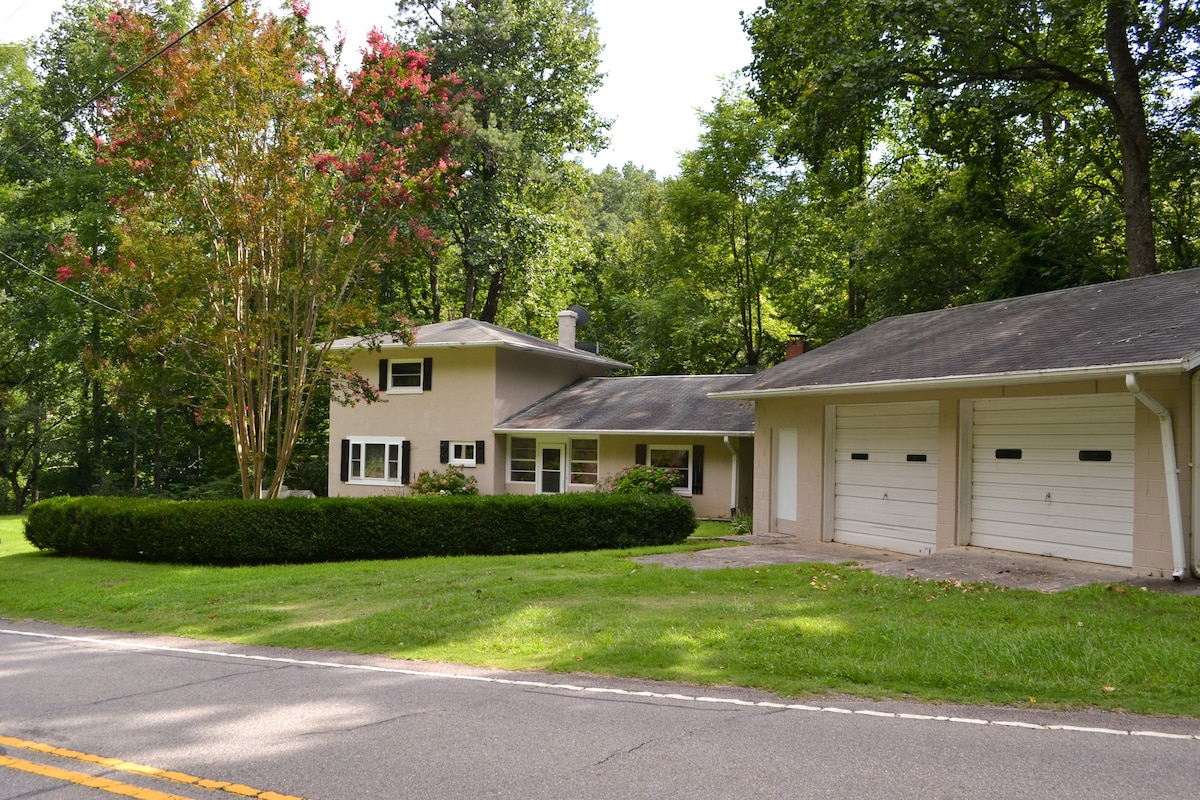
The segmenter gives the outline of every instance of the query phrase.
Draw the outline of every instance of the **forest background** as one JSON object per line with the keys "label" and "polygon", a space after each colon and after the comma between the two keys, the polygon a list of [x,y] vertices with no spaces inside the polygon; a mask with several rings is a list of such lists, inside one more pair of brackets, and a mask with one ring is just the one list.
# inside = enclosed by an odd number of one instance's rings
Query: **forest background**
{"label": "forest background", "polygon": [[[107,0],[73,0],[38,40],[0,52],[0,514],[54,494],[117,493],[184,497],[254,495],[283,484],[325,493],[329,392],[363,394],[319,345],[333,336],[469,317],[554,339],[557,311],[578,303],[591,312],[584,336],[641,374],[754,372],[780,360],[790,335],[818,345],[889,316],[1200,265],[1200,16],[1195,3],[1061,0],[771,0],[743,20],[754,60],[723,84],[676,176],[662,178],[634,164],[591,172],[579,156],[603,147],[607,126],[589,102],[602,82],[599,40],[588,0],[398,0],[396,21],[355,76],[342,75],[338,48],[306,21],[303,2],[276,16],[252,4],[141,0],[120,10]],[[275,256],[275,283],[315,287],[307,295],[217,295],[244,251]],[[281,226],[271,241],[251,239],[227,182],[282,201],[270,211]],[[270,155],[277,167],[224,159],[208,135],[217,129]],[[153,58],[153,52],[213,13],[220,18]],[[279,314],[216,315],[239,304]],[[265,255],[245,261],[261,279]],[[646,92],[670,92],[646,75]],[[265,98],[254,117],[250,87]]]}

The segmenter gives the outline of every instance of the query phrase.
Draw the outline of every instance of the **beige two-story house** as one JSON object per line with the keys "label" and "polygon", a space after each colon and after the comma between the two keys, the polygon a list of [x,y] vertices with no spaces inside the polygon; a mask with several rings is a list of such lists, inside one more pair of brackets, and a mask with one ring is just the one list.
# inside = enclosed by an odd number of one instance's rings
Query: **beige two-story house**
{"label": "beige two-story house", "polygon": [[462,319],[419,327],[412,345],[386,338],[378,349],[367,349],[361,339],[338,340],[333,349],[348,351],[352,370],[377,382],[381,401],[348,406],[332,403],[330,409],[329,495],[358,496],[408,493],[412,478],[423,470],[441,470],[454,465],[475,478],[480,494],[524,494],[592,491],[624,467],[639,463],[669,466],[679,473],[682,483],[677,492],[690,498],[699,517],[720,518],[750,507],[753,473],[753,412],[750,406],[707,399],[710,393],[737,385],[744,376],[608,377],[631,367],[576,345],[576,312],[561,312],[557,343],[475,320]]}

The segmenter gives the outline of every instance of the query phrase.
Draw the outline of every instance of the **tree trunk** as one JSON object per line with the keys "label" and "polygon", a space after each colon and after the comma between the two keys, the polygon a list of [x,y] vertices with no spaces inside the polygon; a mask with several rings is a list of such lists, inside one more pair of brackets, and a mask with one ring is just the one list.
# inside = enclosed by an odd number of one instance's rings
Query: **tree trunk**
{"label": "tree trunk", "polygon": [[1106,11],[1106,46],[1114,83],[1114,92],[1105,102],[1113,115],[1120,145],[1123,182],[1123,207],[1125,222],[1127,256],[1131,278],[1157,273],[1151,197],[1150,152],[1146,117],[1137,64],[1131,52],[1127,33],[1128,7],[1122,0],[1109,0]]}

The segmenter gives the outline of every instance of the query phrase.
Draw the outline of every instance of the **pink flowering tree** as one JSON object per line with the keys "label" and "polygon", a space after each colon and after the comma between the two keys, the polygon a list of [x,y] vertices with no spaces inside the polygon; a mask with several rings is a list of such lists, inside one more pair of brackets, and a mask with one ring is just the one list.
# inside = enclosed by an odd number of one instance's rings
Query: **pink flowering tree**
{"label": "pink flowering tree", "polygon": [[[329,344],[347,334],[395,329],[412,336],[406,321],[373,319],[372,277],[386,261],[437,244],[420,219],[453,193],[462,91],[455,78],[432,79],[426,53],[398,49],[376,32],[368,42],[361,70],[342,81],[336,64],[306,24],[307,5],[298,0],[283,19],[260,12],[254,2],[237,3],[141,69],[131,73],[103,109],[110,133],[96,138],[98,164],[122,172],[134,188],[112,200],[121,220],[120,255],[103,270],[66,240],[60,254],[59,280],[84,282],[121,311],[131,345],[145,356],[200,378],[231,426],[245,498],[277,495],[319,382],[333,378],[335,398],[370,398],[370,386],[339,364]],[[133,66],[175,38],[154,19],[123,5],[104,22],[116,63]]]}

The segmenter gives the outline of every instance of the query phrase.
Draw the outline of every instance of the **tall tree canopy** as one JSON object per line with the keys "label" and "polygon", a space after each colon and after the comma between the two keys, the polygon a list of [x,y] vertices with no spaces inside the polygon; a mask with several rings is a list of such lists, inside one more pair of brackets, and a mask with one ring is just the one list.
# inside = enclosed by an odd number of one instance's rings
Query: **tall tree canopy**
{"label": "tall tree canopy", "polygon": [[1194,96],[1200,58],[1199,13],[1193,0],[1105,0],[770,0],[745,23],[754,43],[752,68],[761,107],[789,125],[784,148],[818,166],[848,144],[867,150],[900,105],[936,115],[938,109],[1003,109],[1009,119],[1038,118],[1048,130],[1069,126],[1071,116],[1058,113],[1077,98],[1105,111],[1104,136],[1117,144],[1125,245],[1130,275],[1157,272],[1151,186],[1157,127]]}
{"label": "tall tree canopy", "polygon": [[[307,413],[329,366],[329,344],[339,336],[373,324],[371,305],[361,292],[365,279],[410,238],[428,238],[417,216],[449,196],[450,151],[457,138],[456,81],[431,77],[425,54],[400,49],[373,33],[360,71],[344,86],[332,61],[308,29],[300,3],[294,15],[279,19],[243,1],[217,16],[125,81],[106,107],[107,127],[97,137],[100,164],[130,178],[132,189],[114,201],[121,215],[119,255],[110,266],[67,239],[62,250],[64,280],[81,280],[124,310],[129,339],[203,379],[232,426],[244,498],[277,495]],[[125,66],[142,61],[175,37],[156,18],[123,6],[106,21],[114,56]]]}
{"label": "tall tree canopy", "polygon": [[[469,138],[461,154],[464,181],[460,192],[445,206],[440,225],[454,247],[444,255],[453,259],[454,282],[461,293],[457,314],[495,323],[507,291],[537,282],[531,275],[548,256],[541,244],[560,234],[557,214],[562,187],[571,179],[564,160],[570,152],[592,150],[603,144],[606,124],[591,108],[590,95],[601,85],[600,44],[589,0],[398,0],[400,38],[411,46],[432,47],[437,56],[432,68],[437,75],[457,74],[476,94],[470,110]],[[426,285],[426,316],[438,320],[442,312],[440,277],[433,271]]]}

